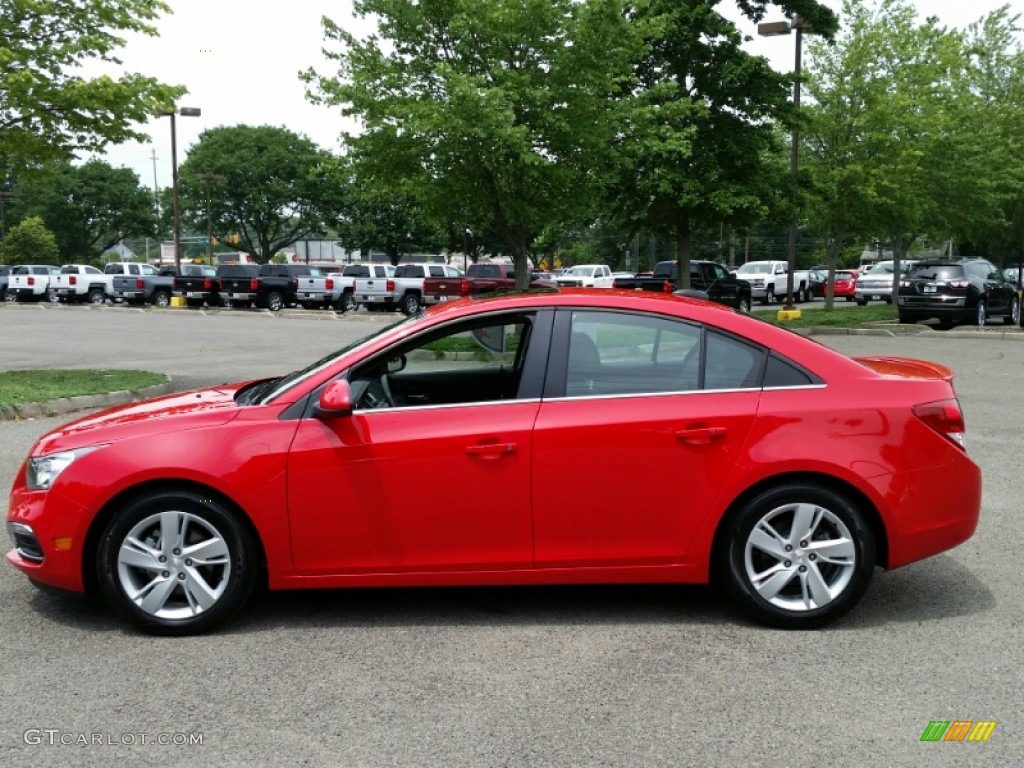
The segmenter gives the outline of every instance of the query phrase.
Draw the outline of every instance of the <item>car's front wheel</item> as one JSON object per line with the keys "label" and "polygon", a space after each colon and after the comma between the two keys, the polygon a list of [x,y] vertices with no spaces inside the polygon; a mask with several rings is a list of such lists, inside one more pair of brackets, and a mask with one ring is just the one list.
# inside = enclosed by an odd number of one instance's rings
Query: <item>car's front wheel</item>
{"label": "car's front wheel", "polygon": [[738,298],[737,306],[737,310],[742,314],[750,314],[751,310],[751,300],[749,296],[742,296]]}
{"label": "car's front wheel", "polygon": [[97,558],[99,586],[110,604],[142,630],[157,634],[187,635],[208,631],[240,610],[256,586],[259,550],[248,528],[219,502],[192,491],[167,491],[152,492],[132,501],[114,515],[103,534]]}
{"label": "car's front wheel", "polygon": [[804,483],[791,483],[762,492],[746,503],[730,521],[722,562],[726,587],[741,609],[760,622],[781,628],[804,629],[822,627],[842,617],[856,604],[867,588],[875,565],[875,540],[864,513],[848,497],[822,486]]}
{"label": "car's front wheel", "polygon": [[987,309],[985,301],[979,301],[976,310],[976,324],[980,327],[986,326],[987,316]]}
{"label": "car's front wheel", "polygon": [[355,311],[358,307],[354,294],[350,291],[346,291],[340,298],[338,303],[340,311],[343,312]]}
{"label": "car's front wheel", "polygon": [[153,297],[153,304],[156,306],[165,308],[170,306],[170,294],[164,291],[157,291]]}
{"label": "car's front wheel", "polygon": [[88,292],[86,299],[88,303],[95,305],[104,304],[105,302],[105,295],[103,291],[97,289],[93,289]]}

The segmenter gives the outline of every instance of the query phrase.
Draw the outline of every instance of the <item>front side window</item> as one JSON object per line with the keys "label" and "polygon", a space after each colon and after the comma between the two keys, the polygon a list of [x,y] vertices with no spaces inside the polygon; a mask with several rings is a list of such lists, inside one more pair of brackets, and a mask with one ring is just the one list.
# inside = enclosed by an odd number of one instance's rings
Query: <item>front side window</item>
{"label": "front side window", "polygon": [[422,406],[436,406],[510,400],[521,397],[520,384],[533,326],[532,315],[507,315],[496,318],[459,324],[444,331],[427,334],[408,345],[397,348],[355,368],[349,377],[355,409],[368,409]]}

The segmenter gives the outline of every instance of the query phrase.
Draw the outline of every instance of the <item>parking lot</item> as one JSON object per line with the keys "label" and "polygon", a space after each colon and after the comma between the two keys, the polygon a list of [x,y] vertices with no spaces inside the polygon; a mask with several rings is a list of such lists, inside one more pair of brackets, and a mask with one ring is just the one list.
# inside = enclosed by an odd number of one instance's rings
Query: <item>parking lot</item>
{"label": "parking lot", "polygon": [[[834,628],[812,632],[779,632],[745,622],[724,595],[696,586],[375,590],[261,595],[228,629],[203,638],[163,639],[137,635],[99,603],[38,592],[12,566],[0,565],[1,647],[0,760],[9,765],[301,765],[368,766],[779,766],[1024,765],[1021,629],[1024,625],[1024,575],[1018,567],[1024,475],[1021,443],[1024,342],[997,334],[928,334],[909,336],[821,336],[819,340],[845,353],[895,355],[935,360],[952,367],[967,422],[967,451],[985,472],[982,520],[975,538],[953,551],[891,573],[878,572],[863,602]],[[330,320],[326,314],[164,311],[18,306],[0,308],[0,368],[140,368],[168,373],[181,389],[287,372],[400,318],[361,311]],[[31,442],[64,418],[0,422],[0,486],[5,494]],[[921,743],[921,734],[932,720],[998,721],[986,743]],[[597,477],[615,470],[615,456],[587,456],[584,447],[579,466],[551,469]],[[452,476],[423,493],[448,493],[459,481]],[[665,492],[684,492],[674,480]]]}

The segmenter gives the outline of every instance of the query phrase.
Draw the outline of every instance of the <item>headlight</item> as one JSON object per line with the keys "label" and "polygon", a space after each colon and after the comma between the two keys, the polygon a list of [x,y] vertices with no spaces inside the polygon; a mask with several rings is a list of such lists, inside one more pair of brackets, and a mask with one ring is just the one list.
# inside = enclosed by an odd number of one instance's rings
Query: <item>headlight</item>
{"label": "headlight", "polygon": [[77,459],[105,446],[97,445],[64,452],[60,452],[38,457],[29,457],[26,468],[26,486],[32,490],[49,490],[60,474]]}

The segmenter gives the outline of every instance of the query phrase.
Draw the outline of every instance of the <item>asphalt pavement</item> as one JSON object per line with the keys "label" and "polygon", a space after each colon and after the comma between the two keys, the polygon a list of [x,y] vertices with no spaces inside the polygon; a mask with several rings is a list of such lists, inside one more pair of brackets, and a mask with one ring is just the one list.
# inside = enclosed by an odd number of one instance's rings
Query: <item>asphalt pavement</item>
{"label": "asphalt pavement", "polygon": [[[849,616],[831,629],[809,632],[774,631],[744,621],[725,596],[702,587],[629,587],[365,590],[260,595],[237,623],[214,635],[163,640],[136,634],[98,602],[37,592],[14,568],[0,563],[0,763],[39,766],[417,766],[915,766],[1024,764],[1022,702],[1024,574],[1016,565],[1022,550],[1024,344],[1014,339],[927,333],[909,337],[823,336],[818,340],[847,354],[900,355],[935,360],[952,367],[966,418],[968,452],[984,471],[983,513],[977,535],[956,550],[891,573],[877,572],[866,597]],[[399,318],[362,312],[338,318],[241,313],[21,307],[0,308],[0,367],[121,367],[165,371],[183,388],[286,372]],[[7,488],[33,440],[68,417],[0,422],[0,487]],[[921,734],[932,720],[998,721],[986,743],[922,743]],[[612,469],[583,454],[577,469],[592,478]],[[666,481],[666,504],[681,488]],[[567,483],[582,476],[567,467]]]}

